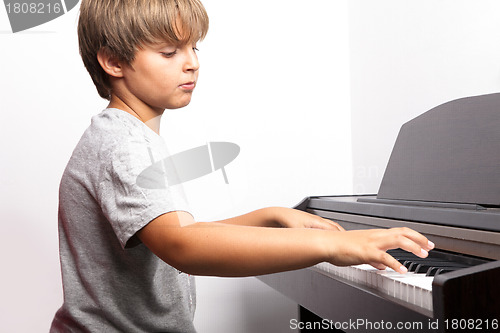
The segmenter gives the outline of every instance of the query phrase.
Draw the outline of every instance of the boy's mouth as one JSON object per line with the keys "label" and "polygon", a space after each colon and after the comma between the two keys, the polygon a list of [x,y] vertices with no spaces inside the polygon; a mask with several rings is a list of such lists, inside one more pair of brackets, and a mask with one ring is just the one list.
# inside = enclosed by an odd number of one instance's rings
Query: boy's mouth
{"label": "boy's mouth", "polygon": [[194,81],[190,81],[192,82],[187,82],[182,84],[179,86],[181,89],[188,90],[193,90],[195,88],[196,82]]}

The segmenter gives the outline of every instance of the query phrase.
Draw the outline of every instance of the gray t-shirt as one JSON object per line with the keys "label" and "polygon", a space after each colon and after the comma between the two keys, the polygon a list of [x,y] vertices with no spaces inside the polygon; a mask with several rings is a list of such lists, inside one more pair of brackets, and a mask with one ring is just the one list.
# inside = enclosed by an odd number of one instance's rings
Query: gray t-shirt
{"label": "gray t-shirt", "polygon": [[177,186],[154,189],[143,188],[137,185],[137,176],[152,164],[167,157],[168,153],[164,140],[134,116],[117,109],[107,109],[92,118],[92,122],[76,147],[62,177],[59,195],[59,228],[60,254],[64,294],[64,303],[55,315],[50,332],[195,332],[193,321],[195,306],[195,293],[194,278],[175,269],[158,258],[137,238],[136,233],[156,217],[171,211],[188,211],[188,207],[181,189]]}

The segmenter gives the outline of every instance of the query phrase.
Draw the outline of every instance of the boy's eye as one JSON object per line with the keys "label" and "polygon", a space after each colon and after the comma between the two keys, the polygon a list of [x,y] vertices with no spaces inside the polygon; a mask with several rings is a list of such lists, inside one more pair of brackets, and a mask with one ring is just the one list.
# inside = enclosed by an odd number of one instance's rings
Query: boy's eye
{"label": "boy's eye", "polygon": [[195,47],[191,48],[196,52],[200,50]]}
{"label": "boy's eye", "polygon": [[162,52],[161,54],[166,57],[169,58],[175,55],[177,51],[172,51],[174,52]]}

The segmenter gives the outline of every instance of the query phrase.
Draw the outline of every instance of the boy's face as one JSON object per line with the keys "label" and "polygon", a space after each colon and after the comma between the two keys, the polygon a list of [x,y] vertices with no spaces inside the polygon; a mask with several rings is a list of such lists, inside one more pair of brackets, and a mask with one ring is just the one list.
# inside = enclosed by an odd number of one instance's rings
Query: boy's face
{"label": "boy's face", "polygon": [[160,44],[146,45],[137,51],[134,61],[130,65],[126,65],[122,67],[123,77],[123,91],[127,96],[128,103],[132,104],[136,107],[148,107],[157,112],[162,113],[164,109],[175,109],[188,105],[197,82],[199,65],[194,45],[173,45],[166,43]]}

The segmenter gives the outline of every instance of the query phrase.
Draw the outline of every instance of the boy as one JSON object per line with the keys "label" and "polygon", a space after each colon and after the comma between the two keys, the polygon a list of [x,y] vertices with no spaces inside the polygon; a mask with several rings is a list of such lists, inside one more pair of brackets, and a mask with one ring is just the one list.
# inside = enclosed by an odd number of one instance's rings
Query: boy
{"label": "boy", "polygon": [[165,109],[179,108],[188,105],[197,81],[199,66],[196,54],[196,42],[204,38],[208,28],[208,18],[200,0],[82,0],[78,30],[81,57],[101,96],[109,100],[108,108],[94,118],[75,149],[61,180],[59,216],[60,251],[64,290],[64,303],[53,319],[51,332],[194,332],[193,320],[195,304],[194,280],[191,275],[249,276],[303,268],[324,261],[339,265],[369,263],[380,269],[390,267],[404,274],[405,268],[387,253],[387,249],[400,247],[424,258],[434,246],[425,237],[410,229],[346,231],[336,223],[301,211],[277,207],[264,208],[241,216],[211,223],[195,222],[177,186],[145,189],[137,184],[137,176],[154,162],[166,157],[166,147],[159,134],[159,120]]}

